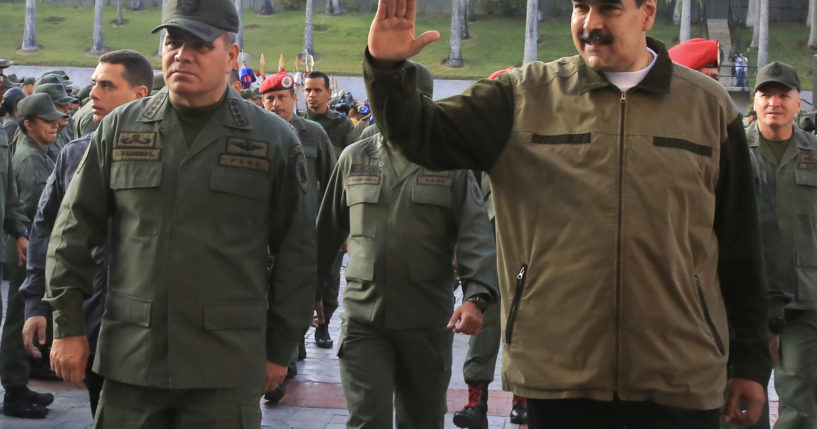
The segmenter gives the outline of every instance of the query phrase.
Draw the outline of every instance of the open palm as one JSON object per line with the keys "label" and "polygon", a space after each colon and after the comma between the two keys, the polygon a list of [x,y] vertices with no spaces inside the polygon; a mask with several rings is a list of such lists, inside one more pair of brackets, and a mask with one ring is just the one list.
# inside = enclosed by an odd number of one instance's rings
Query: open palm
{"label": "open palm", "polygon": [[416,0],[380,0],[377,12],[371,25],[368,37],[368,49],[373,58],[381,62],[393,62],[405,60],[419,53],[426,45],[439,39],[440,35],[438,31],[428,31],[423,33],[419,37],[415,36],[416,10]]}

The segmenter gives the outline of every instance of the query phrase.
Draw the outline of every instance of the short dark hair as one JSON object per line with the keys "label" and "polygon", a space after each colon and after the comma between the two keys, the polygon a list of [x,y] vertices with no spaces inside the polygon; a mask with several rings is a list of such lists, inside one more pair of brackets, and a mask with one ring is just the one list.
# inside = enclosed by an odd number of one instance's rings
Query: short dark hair
{"label": "short dark hair", "polygon": [[312,71],[305,77],[308,79],[314,79],[323,78],[325,85],[325,87],[328,91],[331,88],[330,79],[328,75],[320,71]]}
{"label": "short dark hair", "polygon": [[747,114],[746,116],[748,117],[749,116],[757,117],[757,112],[754,110],[750,110]]}
{"label": "short dark hair", "polygon": [[23,134],[28,135],[28,131],[27,128],[24,123],[26,121],[33,121],[38,118],[36,115],[29,115],[29,116],[18,118],[17,122],[18,122],[19,129]]}
{"label": "short dark hair", "polygon": [[123,78],[128,82],[131,87],[145,86],[151,92],[153,84],[153,70],[147,58],[142,54],[136,51],[127,49],[122,49],[105,53],[99,57],[99,63],[120,64],[123,66]]}

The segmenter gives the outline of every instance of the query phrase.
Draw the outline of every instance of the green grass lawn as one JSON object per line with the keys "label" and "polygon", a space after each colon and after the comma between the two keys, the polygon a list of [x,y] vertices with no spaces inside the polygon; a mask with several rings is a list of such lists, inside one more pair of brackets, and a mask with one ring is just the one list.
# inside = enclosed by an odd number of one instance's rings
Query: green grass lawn
{"label": "green grass lawn", "polygon": [[[93,23],[93,7],[63,6],[51,3],[38,3],[36,26],[39,52],[31,54],[18,54],[23,32],[24,3],[0,3],[0,25],[4,35],[0,40],[0,57],[12,59],[20,64],[78,66],[95,66],[97,57],[86,53],[91,43]],[[497,69],[520,64],[523,52],[524,17],[481,16],[478,20],[469,24],[472,38],[462,42],[465,67],[455,70],[439,64],[448,54],[449,18],[436,16],[418,17],[418,32],[435,29],[441,32],[441,40],[429,46],[414,59],[428,65],[435,77],[470,79],[486,76]],[[359,75],[361,58],[373,13],[362,13],[332,16],[315,12],[314,19],[315,31],[316,69],[340,75]],[[275,69],[279,55],[283,53],[288,70],[294,70],[294,58],[303,48],[303,12],[287,11],[270,16],[261,16],[249,11],[244,14],[244,46],[253,59],[252,67],[257,69],[260,53],[266,54],[268,72]],[[146,54],[158,69],[159,61],[155,54],[158,46],[158,36],[149,33],[160,21],[159,8],[138,12],[126,11],[127,24],[119,27],[110,24],[115,17],[115,6],[105,7],[104,43],[110,49],[131,48]],[[799,68],[806,88],[811,88],[811,71],[812,52],[805,45],[808,30],[803,24],[777,24],[772,27],[771,59],[789,62]],[[569,31],[568,17],[546,19],[540,25],[539,60],[549,60],[575,54]],[[649,34],[669,43],[678,36],[678,27],[670,22],[658,22]],[[701,37],[702,27],[694,27],[692,37]]]}

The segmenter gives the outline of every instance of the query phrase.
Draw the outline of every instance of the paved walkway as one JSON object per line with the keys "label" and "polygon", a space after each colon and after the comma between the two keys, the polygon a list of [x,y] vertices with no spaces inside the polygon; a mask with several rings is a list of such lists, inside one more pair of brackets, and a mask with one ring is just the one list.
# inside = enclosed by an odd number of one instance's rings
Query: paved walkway
{"label": "paved walkway", "polygon": [[[343,429],[348,415],[340,382],[338,359],[334,350],[316,348],[314,340],[314,330],[310,328],[306,337],[307,359],[298,363],[298,375],[289,383],[286,397],[278,405],[267,405],[264,400],[260,400],[262,412],[262,428],[287,429]],[[33,381],[29,384],[32,389],[42,392],[51,392],[55,394],[55,403],[48,407],[50,411],[46,420],[29,420],[10,418],[0,414],[0,429],[40,429],[44,428],[83,429],[92,427],[92,420],[85,390],[75,388],[62,382]],[[448,414],[445,419],[445,429],[456,428],[452,422],[452,413],[467,403],[467,386],[464,381],[461,369],[467,352],[468,337],[457,334],[454,339],[453,352],[453,369],[448,394]],[[508,417],[511,407],[511,393],[502,392],[499,374],[501,366],[501,355],[497,362],[494,381],[489,387],[489,428],[494,429],[520,428],[520,425],[511,424]],[[335,341],[339,336],[341,307],[334,315],[330,324],[330,334]],[[777,402],[772,402],[772,421],[777,419]],[[6,304],[7,284],[4,280],[2,287],[3,304]],[[773,401],[778,400],[772,386],[769,393]]]}

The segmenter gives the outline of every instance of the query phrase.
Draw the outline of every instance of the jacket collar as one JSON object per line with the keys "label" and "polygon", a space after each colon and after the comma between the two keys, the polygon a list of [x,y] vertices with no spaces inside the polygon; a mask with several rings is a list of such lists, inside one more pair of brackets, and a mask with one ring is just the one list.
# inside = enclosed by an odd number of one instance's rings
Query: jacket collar
{"label": "jacket collar", "polygon": [[[250,129],[248,110],[252,106],[240,97],[240,95],[228,85],[227,90],[226,109],[222,109],[212,117],[211,122],[233,128],[240,129]],[[170,107],[169,94],[169,89],[165,87],[155,94],[150,100],[137,118],[137,122],[143,122],[147,123],[164,121],[167,115],[167,111]]]}
{"label": "jacket collar", "polygon": [[[673,64],[663,43],[651,37],[647,37],[647,46],[655,52],[658,56],[655,64],[645,77],[635,88],[648,92],[657,93],[669,93],[670,87]],[[615,88],[613,84],[609,82],[603,73],[596,71],[589,66],[579,54],[579,61],[578,70],[580,81],[580,91],[582,93],[606,87]]]}

